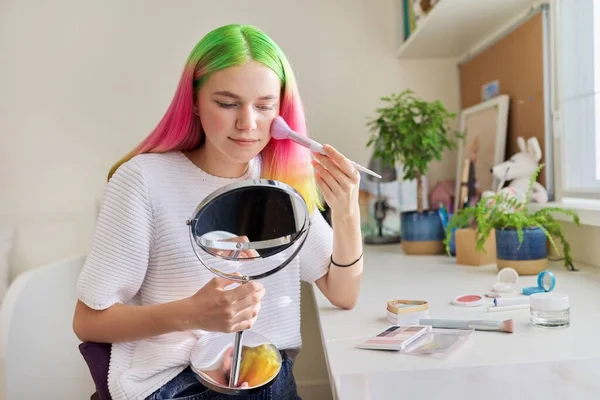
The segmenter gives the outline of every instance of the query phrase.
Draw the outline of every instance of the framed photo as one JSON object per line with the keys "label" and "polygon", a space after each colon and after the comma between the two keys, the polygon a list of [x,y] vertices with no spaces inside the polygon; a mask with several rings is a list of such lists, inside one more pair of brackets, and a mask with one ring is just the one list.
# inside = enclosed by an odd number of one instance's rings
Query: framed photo
{"label": "framed photo", "polygon": [[497,190],[499,180],[492,175],[491,167],[504,161],[506,147],[509,106],[509,95],[499,95],[491,99],[460,111],[460,131],[465,134],[464,139],[459,139],[455,189],[454,210],[458,210],[466,205],[475,204],[485,190]]}

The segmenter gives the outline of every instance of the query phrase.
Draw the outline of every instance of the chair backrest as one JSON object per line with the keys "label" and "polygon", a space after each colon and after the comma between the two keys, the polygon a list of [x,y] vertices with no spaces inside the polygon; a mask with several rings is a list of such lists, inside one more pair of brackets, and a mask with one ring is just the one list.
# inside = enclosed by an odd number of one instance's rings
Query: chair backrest
{"label": "chair backrest", "polygon": [[78,349],[80,342],[73,332],[72,326],[73,314],[77,299],[76,292],[76,284],[86,256],[78,256],[70,259],[33,269],[19,275],[8,288],[0,310],[0,399],[15,400],[40,398],[49,399],[89,399],[95,390],[88,368]]}

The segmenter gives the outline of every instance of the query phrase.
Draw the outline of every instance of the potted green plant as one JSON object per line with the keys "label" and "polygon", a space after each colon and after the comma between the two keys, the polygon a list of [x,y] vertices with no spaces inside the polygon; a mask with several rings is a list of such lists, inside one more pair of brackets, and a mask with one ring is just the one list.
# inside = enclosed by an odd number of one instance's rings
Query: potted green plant
{"label": "potted green plant", "polygon": [[540,164],[530,179],[529,186],[524,200],[520,201],[507,191],[500,191],[490,196],[483,196],[475,206],[461,209],[455,213],[446,228],[446,235],[444,243],[449,253],[453,230],[466,227],[472,227],[476,232],[476,251],[485,251],[483,246],[493,231],[495,235],[497,265],[498,269],[509,267],[513,268],[521,275],[535,275],[547,268],[548,242],[558,254],[556,243],[557,238],[562,244],[562,252],[565,265],[573,269],[572,262],[571,248],[564,235],[563,226],[555,217],[554,213],[561,213],[571,217],[577,226],[580,222],[576,212],[558,207],[546,207],[534,212],[530,211],[528,206],[530,202],[533,185],[544,164]]}
{"label": "potted green plant", "polygon": [[417,188],[417,210],[401,212],[401,232],[403,251],[408,254],[434,254],[443,253],[444,230],[436,210],[425,210],[423,206],[423,179],[427,174],[430,163],[434,160],[440,160],[444,151],[457,148],[457,139],[463,136],[450,128],[448,123],[456,117],[455,113],[449,112],[439,100],[429,102],[416,97],[410,89],[400,93],[381,98],[385,106],[376,109],[376,115],[367,124],[372,134],[367,143],[367,147],[374,146],[374,156],[380,158],[385,164],[394,165],[399,162],[403,169],[403,180],[416,180]]}

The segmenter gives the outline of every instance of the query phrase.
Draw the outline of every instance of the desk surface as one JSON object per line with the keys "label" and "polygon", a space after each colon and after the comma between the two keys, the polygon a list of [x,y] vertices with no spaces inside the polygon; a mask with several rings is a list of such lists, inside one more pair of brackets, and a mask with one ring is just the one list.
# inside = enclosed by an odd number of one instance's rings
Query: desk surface
{"label": "desk surface", "polygon": [[[569,272],[559,264],[550,266],[557,279],[555,291],[569,294],[571,307],[571,327],[560,330],[544,330],[530,325],[528,309],[486,313],[484,307],[459,307],[449,304],[456,296],[468,293],[487,293],[496,281],[497,270],[494,265],[481,267],[456,266],[454,258],[442,256],[408,256],[403,254],[399,245],[365,247],[365,264],[359,300],[355,309],[348,311],[333,307],[315,286],[314,292],[323,343],[334,395],[339,399],[390,399],[414,394],[424,399],[436,396],[446,399],[463,398],[467,387],[477,392],[478,398],[497,399],[534,397],[594,399],[600,389],[600,268],[583,268],[578,272]],[[428,300],[430,318],[467,319],[514,319],[516,331],[512,334],[474,331],[467,340],[443,359],[414,356],[391,352],[358,349],[354,346],[360,340],[375,334],[390,325],[385,316],[386,302],[394,299]],[[536,285],[536,276],[521,276],[519,280],[519,288]]]}

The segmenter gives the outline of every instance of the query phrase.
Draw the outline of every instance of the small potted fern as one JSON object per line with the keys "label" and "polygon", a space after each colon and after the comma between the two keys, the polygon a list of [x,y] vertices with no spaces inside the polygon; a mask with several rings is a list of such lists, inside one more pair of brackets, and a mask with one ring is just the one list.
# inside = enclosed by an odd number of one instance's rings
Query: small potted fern
{"label": "small potted fern", "polygon": [[491,235],[495,233],[497,268],[502,269],[508,267],[515,269],[520,275],[535,275],[547,268],[548,256],[548,242],[557,253],[556,238],[562,243],[562,251],[565,266],[572,267],[572,258],[570,246],[564,235],[563,228],[560,222],[554,217],[554,213],[562,213],[572,218],[575,224],[579,226],[579,217],[574,211],[556,207],[547,207],[532,213],[527,206],[530,201],[533,185],[543,165],[540,165],[530,179],[528,190],[523,201],[519,201],[516,197],[510,195],[509,191],[503,190],[490,196],[484,196],[475,206],[462,209],[454,214],[446,229],[446,236],[444,243],[448,252],[450,251],[450,242],[453,230],[471,226],[476,231],[476,251],[485,251],[484,246]]}
{"label": "small potted fern", "polygon": [[402,165],[403,175],[401,179],[409,181],[415,180],[417,185],[417,210],[411,211],[405,210],[401,212],[401,233],[403,250],[407,254],[438,254],[444,252],[444,230],[437,211],[424,208],[423,178],[427,175],[430,163],[434,160],[440,160],[444,151],[456,148],[456,139],[462,137],[460,133],[452,131],[449,124],[457,115],[448,111],[440,101],[427,101],[417,98],[411,90],[406,90],[401,93],[382,98],[386,105],[376,109],[376,116],[366,124],[372,133],[367,145],[375,148],[374,155],[390,166],[398,162]]}

